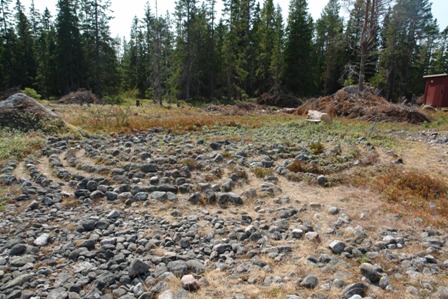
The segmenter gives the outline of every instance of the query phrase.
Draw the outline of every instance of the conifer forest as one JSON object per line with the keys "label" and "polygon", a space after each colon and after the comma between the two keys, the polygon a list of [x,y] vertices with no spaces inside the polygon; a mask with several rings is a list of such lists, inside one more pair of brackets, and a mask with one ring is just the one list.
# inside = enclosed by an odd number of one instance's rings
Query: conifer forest
{"label": "conifer forest", "polygon": [[0,90],[32,88],[47,98],[55,98],[81,88],[89,89],[101,97],[113,97],[126,93],[156,101],[180,99],[188,101],[226,100],[242,100],[257,97],[264,93],[280,94],[285,93],[301,97],[310,97],[331,94],[344,86],[355,84],[370,86],[379,91],[387,100],[394,101],[404,94],[423,94],[424,88],[423,75],[448,72],[448,28],[440,28],[432,13],[430,0],[330,0],[317,20],[313,20],[309,12],[307,0],[290,0],[288,16],[282,15],[281,7],[275,5],[273,0],[224,0],[223,12],[217,12],[217,0],[177,0],[174,11],[158,14],[147,3],[143,18],[133,18],[129,38],[114,38],[110,32],[109,23],[114,14],[110,9],[110,0],[58,0],[55,16],[48,9],[38,12],[33,3],[27,8],[18,0],[0,0]]}

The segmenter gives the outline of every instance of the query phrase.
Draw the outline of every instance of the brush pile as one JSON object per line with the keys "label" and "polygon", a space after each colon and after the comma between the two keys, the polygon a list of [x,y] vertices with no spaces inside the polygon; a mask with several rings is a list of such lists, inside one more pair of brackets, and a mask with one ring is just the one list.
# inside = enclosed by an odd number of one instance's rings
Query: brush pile
{"label": "brush pile", "polygon": [[62,97],[58,102],[58,103],[63,104],[77,104],[81,105],[86,104],[101,104],[99,100],[96,95],[89,90],[82,88],[81,88]]}
{"label": "brush pile", "polygon": [[274,93],[263,93],[257,100],[257,104],[259,105],[276,106],[274,107],[286,108],[297,107],[298,105],[302,105],[302,102],[296,97],[292,95],[284,93],[272,94]]}
{"label": "brush pile", "polygon": [[414,124],[433,121],[430,117],[415,108],[397,104],[390,103],[385,99],[376,95],[371,90],[365,90],[361,92],[352,92],[349,90],[343,89],[330,96],[322,97],[299,106],[295,113],[299,115],[304,115],[310,110],[315,110],[326,113],[333,117],[342,117],[350,119],[358,119],[375,122],[406,122]]}

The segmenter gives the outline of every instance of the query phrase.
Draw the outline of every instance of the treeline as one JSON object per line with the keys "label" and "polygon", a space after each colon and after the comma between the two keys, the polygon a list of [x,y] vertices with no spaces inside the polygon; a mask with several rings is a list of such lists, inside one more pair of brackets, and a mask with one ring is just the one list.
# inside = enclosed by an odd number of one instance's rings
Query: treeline
{"label": "treeline", "polygon": [[[344,85],[368,84],[380,90],[386,98],[393,100],[407,93],[422,94],[424,87],[423,74],[448,72],[448,27],[441,32],[431,12],[431,3],[427,0],[330,0],[315,23],[308,10],[307,0],[290,0],[288,19],[284,20],[279,6],[275,6],[273,0],[265,0],[261,5],[255,0],[225,0],[222,18],[216,11],[216,0],[177,0],[174,14],[157,15],[147,3],[143,19],[134,18],[128,40],[112,39],[109,27],[111,13],[109,0],[58,0],[57,15],[53,17],[48,9],[40,13],[33,4],[26,10],[19,0],[0,0],[0,91],[12,88],[34,88],[45,97],[60,96],[79,88],[90,89],[99,96],[111,96],[125,93],[147,98],[160,102],[164,99],[204,100],[211,99],[244,99],[258,96],[267,92],[275,94],[289,93],[302,97],[333,93]],[[349,17],[345,21],[341,16],[341,5],[350,7]]]}

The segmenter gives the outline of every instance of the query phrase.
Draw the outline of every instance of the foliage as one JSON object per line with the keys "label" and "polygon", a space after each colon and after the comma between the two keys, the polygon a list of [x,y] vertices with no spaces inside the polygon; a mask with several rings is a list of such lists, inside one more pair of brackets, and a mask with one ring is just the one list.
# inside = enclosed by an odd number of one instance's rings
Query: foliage
{"label": "foliage", "polygon": [[254,0],[225,0],[222,19],[217,21],[216,0],[206,0],[203,4],[192,0],[177,0],[174,15],[159,15],[147,4],[142,18],[134,18],[130,30],[130,39],[124,40],[111,38],[109,23],[112,16],[110,0],[57,0],[57,14],[54,18],[47,8],[42,14],[33,5],[27,10],[20,1],[2,0],[0,18],[0,90],[25,87],[34,89],[45,98],[58,97],[80,88],[90,89],[100,97],[120,95],[124,98],[134,98],[149,96],[160,105],[164,99],[191,101],[213,99],[220,101],[248,100],[266,92],[275,95],[290,93],[295,96],[309,96],[334,93],[344,83],[349,85],[365,80],[381,90],[387,99],[395,99],[407,93],[421,94],[425,85],[421,77],[429,72],[448,72],[447,29],[440,31],[432,14],[429,0],[407,0],[343,1],[349,4],[350,15],[345,29],[340,14],[341,0],[330,0],[315,24],[308,12],[308,0],[291,0],[285,29],[280,6],[274,7],[273,0],[264,0],[262,4]]}
{"label": "foliage", "polygon": [[43,97],[39,94],[38,94],[36,90],[32,88],[25,88],[22,92],[32,98],[38,100],[42,98]]}

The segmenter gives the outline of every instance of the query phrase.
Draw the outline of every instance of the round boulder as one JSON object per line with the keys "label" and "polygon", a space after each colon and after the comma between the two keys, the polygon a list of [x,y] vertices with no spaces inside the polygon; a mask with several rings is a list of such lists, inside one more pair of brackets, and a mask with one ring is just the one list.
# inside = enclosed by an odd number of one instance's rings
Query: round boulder
{"label": "round boulder", "polygon": [[19,129],[24,131],[35,130],[40,130],[44,132],[52,133],[67,132],[68,128],[64,121],[57,115],[53,112],[37,102],[32,98],[22,93],[18,93],[11,96],[4,101],[0,102],[0,127],[7,127],[15,129]]}

